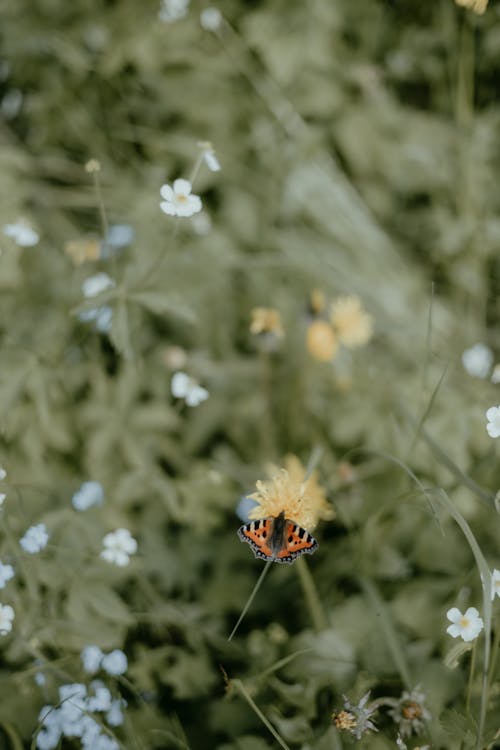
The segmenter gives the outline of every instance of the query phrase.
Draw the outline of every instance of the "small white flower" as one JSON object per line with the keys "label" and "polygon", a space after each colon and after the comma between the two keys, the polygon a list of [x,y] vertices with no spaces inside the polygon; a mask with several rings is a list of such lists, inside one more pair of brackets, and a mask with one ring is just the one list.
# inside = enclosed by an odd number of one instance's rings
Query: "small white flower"
{"label": "small white flower", "polygon": [[41,687],[45,686],[46,684],[46,678],[44,673],[42,672],[36,672],[34,676],[34,680],[37,685]]}
{"label": "small white flower", "polygon": [[0,467],[0,481],[4,480],[6,478],[7,474],[7,473],[3,467]]}
{"label": "small white flower", "polygon": [[500,382],[500,362],[498,365],[497,363],[493,369],[493,371],[491,377],[491,382],[494,384],[499,384]]}
{"label": "small white flower", "polygon": [[220,27],[222,20],[222,16],[219,10],[215,7],[208,7],[201,12],[200,17],[200,24],[205,30],[213,32],[217,31]]}
{"label": "small white flower", "polygon": [[160,209],[169,215],[183,217],[189,217],[199,212],[202,208],[202,204],[201,200],[198,196],[191,193],[192,187],[191,183],[184,179],[178,179],[173,182],[173,187],[167,184],[163,185],[160,190],[161,197],[165,200],[160,203]]}
{"label": "small white flower", "polygon": [[18,222],[14,224],[8,224],[3,227],[3,233],[13,239],[18,246],[23,247],[31,247],[36,245],[39,241],[39,236],[35,230],[34,230],[28,225],[22,222]]}
{"label": "small white flower", "polygon": [[112,705],[112,700],[110,691],[104,684],[103,682],[97,680],[92,682],[90,686],[95,694],[90,696],[87,702],[88,710],[92,712],[106,712],[110,710]]}
{"label": "small white flower", "polygon": [[20,544],[24,550],[30,554],[36,554],[46,547],[49,537],[45,524],[39,524],[29,528],[20,540]]}
{"label": "small white flower", "polygon": [[53,750],[58,747],[62,732],[62,731],[59,725],[54,723],[55,724],[47,725],[44,724],[36,739],[36,747],[40,750]]}
{"label": "small white flower", "polygon": [[103,657],[101,664],[102,669],[112,676],[118,676],[123,674],[127,671],[128,665],[128,661],[124,652],[120,649],[116,649]]}
{"label": "small white flower", "polygon": [[83,282],[82,287],[83,294],[86,298],[90,298],[94,297],[115,285],[115,283],[108,274],[102,272],[88,278]]}
{"label": "small white flower", "polygon": [[110,710],[107,712],[106,717],[107,722],[110,726],[115,727],[120,726],[124,722],[124,717],[122,709],[127,703],[122,699],[117,699],[112,702]]}
{"label": "small white flower", "polygon": [[4,493],[0,493],[0,509],[1,509],[6,498],[6,494]]}
{"label": "small white flower", "polygon": [[14,577],[14,571],[13,567],[9,564],[3,564],[0,560],[0,589],[3,589],[8,581]]}
{"label": "small white flower", "polygon": [[137,542],[131,535],[129,530],[121,528],[113,532],[108,533],[103,540],[104,549],[101,553],[101,557],[108,562],[115,564],[120,567],[124,567],[128,565],[130,561],[130,555],[134,554],[137,550]]}
{"label": "small white flower", "polygon": [[200,236],[204,236],[208,234],[212,228],[212,224],[209,214],[202,212],[193,216],[191,221],[191,225],[195,233]]}
{"label": "small white flower", "polygon": [[109,333],[111,329],[113,312],[111,307],[107,306],[101,306],[97,308],[93,308],[89,310],[81,311],[78,315],[79,320],[83,322],[95,322],[96,329],[101,333]]}
{"label": "small white flower", "polygon": [[84,670],[91,674],[95,674],[99,670],[102,659],[104,655],[100,648],[95,645],[89,645],[82,650],[80,654]]}
{"label": "small white flower", "polygon": [[12,622],[15,618],[15,614],[13,608],[9,605],[4,605],[0,604],[0,635],[5,635],[12,630]]}
{"label": "small white flower", "polygon": [[488,421],[486,428],[488,433],[492,438],[496,438],[500,437],[500,406],[495,407],[490,407],[486,412],[486,417]]}
{"label": "small white flower", "polygon": [[483,621],[477,609],[473,607],[468,608],[463,615],[458,608],[454,607],[447,612],[447,618],[453,623],[447,629],[447,633],[454,638],[460,636],[464,641],[468,642],[474,640],[479,634],[483,628]]}
{"label": "small white flower", "polygon": [[500,599],[500,570],[494,569],[492,574],[491,581],[491,586],[492,590],[491,595],[492,601],[496,594]]}
{"label": "small white flower", "polygon": [[104,498],[104,492],[101,484],[96,481],[87,481],[82,484],[78,491],[73,494],[72,501],[73,507],[77,510],[84,511],[93,506],[102,505]]}
{"label": "small white flower", "polygon": [[194,407],[206,400],[209,396],[208,391],[197,383],[198,382],[183,372],[178,372],[173,375],[171,382],[171,392],[174,397],[179,398],[183,398],[188,406]]}
{"label": "small white flower", "polygon": [[215,172],[220,171],[221,167],[212,145],[210,142],[201,142],[197,145],[202,149],[202,154],[206,165],[210,171]]}
{"label": "small white flower", "polygon": [[187,15],[190,0],[162,0],[159,12],[159,19],[164,22],[171,23],[181,19]]}
{"label": "small white flower", "polygon": [[483,343],[478,343],[473,346],[465,350],[462,355],[462,362],[465,369],[469,375],[479,378],[486,378],[492,366],[494,357],[491,349]]}

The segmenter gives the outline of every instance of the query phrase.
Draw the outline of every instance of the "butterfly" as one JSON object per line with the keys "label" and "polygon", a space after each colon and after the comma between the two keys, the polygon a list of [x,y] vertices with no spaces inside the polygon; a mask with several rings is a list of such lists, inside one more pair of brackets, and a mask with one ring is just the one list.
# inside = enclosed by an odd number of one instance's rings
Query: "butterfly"
{"label": "butterfly", "polygon": [[278,516],[252,521],[240,527],[237,532],[240,540],[249,543],[256,557],[274,562],[290,564],[298,557],[303,554],[313,554],[318,547],[318,543],[308,531],[289,519],[285,518],[285,514],[283,510]]}

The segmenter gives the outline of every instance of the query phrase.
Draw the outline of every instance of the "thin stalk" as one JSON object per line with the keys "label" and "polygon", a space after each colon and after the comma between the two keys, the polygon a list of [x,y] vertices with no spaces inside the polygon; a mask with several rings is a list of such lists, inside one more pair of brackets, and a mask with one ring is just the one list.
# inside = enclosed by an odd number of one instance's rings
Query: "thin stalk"
{"label": "thin stalk", "polygon": [[466,699],[466,714],[469,715],[470,711],[470,704],[474,673],[475,669],[476,657],[476,653],[477,649],[475,640],[472,650],[470,660],[470,668]]}
{"label": "thin stalk", "polygon": [[491,688],[491,684],[495,676],[496,669],[499,651],[500,651],[500,621],[497,620],[493,645],[491,655],[491,661],[489,673],[488,690],[488,697]]}
{"label": "thin stalk", "polygon": [[296,568],[302,588],[312,620],[314,628],[317,632],[324,630],[329,626],[320,600],[314,580],[310,572],[304,557],[300,557],[296,562]]}
{"label": "thin stalk", "polygon": [[272,560],[269,560],[266,564],[250,596],[231,633],[228,638],[228,641],[231,641],[235,634],[240,624],[244,618],[254,599],[259,589],[262,584],[271,564],[272,564]]}
{"label": "thin stalk", "polygon": [[231,681],[231,683],[240,693],[268,730],[284,750],[290,750],[289,746],[288,746],[267,718],[262,712],[253,700],[246,690],[243,684],[240,680],[236,679]]}

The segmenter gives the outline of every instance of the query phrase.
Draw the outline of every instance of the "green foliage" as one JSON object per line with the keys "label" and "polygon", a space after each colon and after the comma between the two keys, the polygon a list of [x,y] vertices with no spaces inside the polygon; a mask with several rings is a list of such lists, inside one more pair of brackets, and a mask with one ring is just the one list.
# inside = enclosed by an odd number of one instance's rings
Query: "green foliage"
{"label": "green foliage", "polygon": [[[485,433],[485,410],[499,401],[497,384],[469,375],[460,364],[463,349],[483,340],[500,360],[499,152],[498,141],[499,8],[494,4],[479,18],[452,3],[291,1],[224,3],[219,31],[203,30],[198,16],[205,7],[192,0],[187,16],[171,24],[159,22],[157,3],[18,0],[2,8],[3,47],[0,70],[1,227],[24,217],[41,236],[36,247],[21,247],[2,233],[0,240],[0,464],[8,472],[0,487],[7,496],[1,512],[0,560],[16,569],[0,599],[15,609],[12,632],[0,637],[0,745],[11,748],[31,747],[43,705],[57,705],[60,685],[90,681],[79,654],[86,645],[125,650],[130,665],[124,676],[97,675],[129,704],[116,735],[122,747],[263,750],[280,746],[267,721],[289,749],[395,748],[398,728],[386,710],[391,701],[419,685],[432,718],[407,746],[430,745],[433,750],[480,750],[494,741],[500,711],[498,598],[491,607],[478,573],[500,567],[495,497],[500,481],[495,441]],[[290,452],[306,463],[319,445],[319,477],[336,509],[336,518],[318,526],[319,551],[307,561],[313,584],[293,566],[273,565],[232,642],[229,635],[262,569],[236,535],[238,500]],[[320,288],[327,298],[357,294],[374,321],[374,337],[366,346],[341,352],[332,363],[314,362],[305,345],[311,290]],[[195,173],[193,190],[203,200],[205,220],[167,217],[159,208],[161,184]],[[490,653],[481,635],[473,652],[446,636],[446,612],[451,606],[479,608],[492,635]],[[331,723],[347,695],[354,704],[369,691],[379,732],[356,739]],[[128,566],[118,567],[100,558],[105,534],[127,528],[139,545]],[[278,308],[286,335],[271,346],[248,330],[253,307]],[[209,391],[209,399],[193,408],[171,395],[171,375],[183,369]],[[79,513],[70,501],[82,483],[92,479],[104,487],[104,503]],[[44,523],[51,534],[47,548],[31,556],[18,543],[29,526]],[[106,243],[107,225],[131,225],[135,238],[113,254]],[[212,142],[223,169],[213,174],[199,159],[199,140]],[[81,283],[103,271],[115,285],[85,299]],[[101,255],[75,263],[68,242],[101,246]],[[82,317],[103,306],[113,311],[108,332]],[[85,171],[88,159],[99,159],[100,172]]]}

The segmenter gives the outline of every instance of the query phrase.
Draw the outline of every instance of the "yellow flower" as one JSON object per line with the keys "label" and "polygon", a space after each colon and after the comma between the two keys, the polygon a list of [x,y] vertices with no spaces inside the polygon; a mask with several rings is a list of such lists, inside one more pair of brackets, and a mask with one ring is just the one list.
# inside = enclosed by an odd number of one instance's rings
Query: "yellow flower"
{"label": "yellow flower", "polygon": [[99,240],[90,238],[92,239],[86,239],[72,240],[65,243],[64,248],[65,252],[73,261],[75,265],[80,265],[87,261],[95,261],[99,259],[101,250],[101,244]]}
{"label": "yellow flower", "polygon": [[253,334],[262,334],[271,333],[278,337],[284,336],[284,332],[282,327],[281,316],[279,311],[273,308],[268,308],[258,307],[251,310],[251,318],[250,331]]}
{"label": "yellow flower", "polygon": [[314,359],[324,362],[330,361],[335,357],[339,345],[338,340],[330,324],[323,320],[315,320],[309,325],[306,336],[306,345],[309,352]]}
{"label": "yellow flower", "polygon": [[325,491],[319,484],[315,471],[304,482],[306,471],[304,467],[296,456],[290,455],[285,458],[285,468],[270,467],[271,480],[256,482],[257,491],[249,496],[259,504],[249,514],[249,518],[256,519],[278,516],[283,510],[286,517],[308,530],[313,530],[320,519],[331,519],[336,515],[333,507],[328,504]]}
{"label": "yellow flower", "polygon": [[332,303],[330,318],[333,325],[342,344],[349,348],[352,348],[366,344],[371,338],[373,331],[373,322],[371,317],[363,310],[360,299],[356,296],[349,296],[345,297],[340,297]]}
{"label": "yellow flower", "polygon": [[488,0],[455,0],[456,4],[462,7],[468,8],[477,14],[482,15],[486,10],[488,4]]}
{"label": "yellow flower", "polygon": [[357,722],[355,716],[351,713],[347,711],[339,711],[341,712],[332,714],[332,719],[334,722],[337,729],[344,730],[351,730],[357,728]]}

